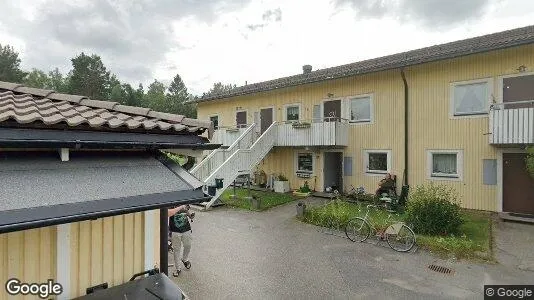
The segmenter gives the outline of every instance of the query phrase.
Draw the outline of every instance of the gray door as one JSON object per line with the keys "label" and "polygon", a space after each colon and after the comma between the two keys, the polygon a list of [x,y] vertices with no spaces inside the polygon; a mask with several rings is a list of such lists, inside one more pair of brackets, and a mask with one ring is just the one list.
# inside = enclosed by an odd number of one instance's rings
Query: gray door
{"label": "gray door", "polygon": [[236,126],[239,128],[246,127],[247,121],[247,115],[246,111],[236,112]]}
{"label": "gray door", "polygon": [[324,118],[328,118],[330,119],[325,119],[325,121],[338,121],[341,116],[341,100],[333,100],[329,101],[325,101],[323,105],[324,111]]}
{"label": "gray door", "polygon": [[273,109],[271,108],[260,109],[261,130],[261,133],[265,132],[268,128],[273,122]]}

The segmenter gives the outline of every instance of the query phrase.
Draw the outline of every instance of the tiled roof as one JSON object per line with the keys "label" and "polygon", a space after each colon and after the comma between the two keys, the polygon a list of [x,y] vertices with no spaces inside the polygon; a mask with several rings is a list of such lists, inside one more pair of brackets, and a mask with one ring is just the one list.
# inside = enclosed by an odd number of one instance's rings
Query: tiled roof
{"label": "tiled roof", "polygon": [[201,134],[207,130],[211,138],[213,131],[213,126],[211,122],[188,118],[181,115],[172,114],[154,111],[150,109],[123,105],[115,102],[95,100],[82,96],[58,93],[48,90],[27,87],[19,84],[0,81],[0,126],[5,122],[13,120],[20,124],[25,124],[31,127],[32,124],[40,123],[45,125],[66,124],[71,128],[82,127],[100,130],[111,129],[140,130],[148,132],[161,131],[180,133]]}
{"label": "tiled roof", "polygon": [[231,90],[201,98],[193,102],[201,102],[255,93],[298,85],[322,81],[345,77],[403,67],[474,54],[528,44],[534,43],[534,25],[481,36],[400,53],[353,63],[319,70],[307,73],[241,86]]}

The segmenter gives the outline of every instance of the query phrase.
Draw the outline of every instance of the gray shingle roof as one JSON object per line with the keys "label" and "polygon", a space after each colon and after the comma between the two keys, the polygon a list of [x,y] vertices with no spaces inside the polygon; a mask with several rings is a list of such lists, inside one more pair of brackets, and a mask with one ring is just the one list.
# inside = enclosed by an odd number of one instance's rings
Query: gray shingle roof
{"label": "gray shingle roof", "polygon": [[403,67],[463,56],[478,53],[534,43],[534,25],[529,26],[447,43],[386,56],[314,71],[309,73],[295,75],[238,87],[232,90],[212,95],[198,99],[193,102],[202,102],[225,98],[250,94],[287,87],[345,77]]}
{"label": "gray shingle roof", "polygon": [[46,125],[65,124],[73,128],[84,126],[93,129],[101,130],[122,128],[126,130],[138,129],[149,132],[154,131],[166,131],[180,133],[201,134],[207,130],[211,138],[214,129],[211,122],[188,118],[181,115],[172,114],[154,111],[150,109],[123,105],[115,102],[95,100],[83,96],[58,93],[48,90],[27,87],[20,84],[0,81],[0,127],[5,121],[13,120],[20,124],[25,124],[29,126],[36,123],[42,123]]}

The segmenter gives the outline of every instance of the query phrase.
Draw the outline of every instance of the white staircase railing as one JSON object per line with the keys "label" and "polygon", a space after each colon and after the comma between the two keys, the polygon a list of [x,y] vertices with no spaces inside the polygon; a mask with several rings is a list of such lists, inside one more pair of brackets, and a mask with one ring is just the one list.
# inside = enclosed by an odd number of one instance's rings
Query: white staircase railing
{"label": "white staircase railing", "polygon": [[247,149],[254,143],[255,139],[255,134],[254,129],[256,124],[252,123],[243,133],[238,139],[237,138],[228,149],[217,149],[213,151],[203,160],[191,170],[191,173],[197,178],[202,181],[207,182],[206,178],[207,179],[210,174],[228,159],[232,155],[239,149]]}
{"label": "white staircase railing", "polygon": [[[270,126],[248,149],[236,148],[230,156],[221,164],[203,181],[208,185],[214,185],[215,178],[223,178],[223,187],[218,189],[215,194],[206,205],[207,210],[221,195],[237,177],[241,172],[249,172],[255,166],[267,155],[274,145],[277,134],[277,124],[273,122]],[[242,142],[246,144],[246,141]]]}

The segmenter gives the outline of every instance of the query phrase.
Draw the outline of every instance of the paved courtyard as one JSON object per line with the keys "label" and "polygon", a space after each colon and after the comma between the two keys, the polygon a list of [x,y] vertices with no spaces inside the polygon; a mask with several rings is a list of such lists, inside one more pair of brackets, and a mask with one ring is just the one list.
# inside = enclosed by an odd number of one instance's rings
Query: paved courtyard
{"label": "paved courtyard", "polygon": [[[533,284],[534,272],[517,268],[519,262],[509,259],[509,265],[492,265],[440,260],[422,251],[404,254],[393,251],[385,244],[381,245],[354,243],[342,237],[322,233],[320,228],[299,222],[295,218],[295,202],[263,212],[252,212],[223,207],[207,212],[198,212],[193,224],[193,248],[190,257],[192,268],[181,273],[175,280],[192,299],[456,299],[482,299],[483,284]],[[428,264],[437,264],[454,269],[454,275],[445,275],[427,269]],[[321,200],[310,199],[309,205]],[[172,254],[168,262],[173,263]]]}

